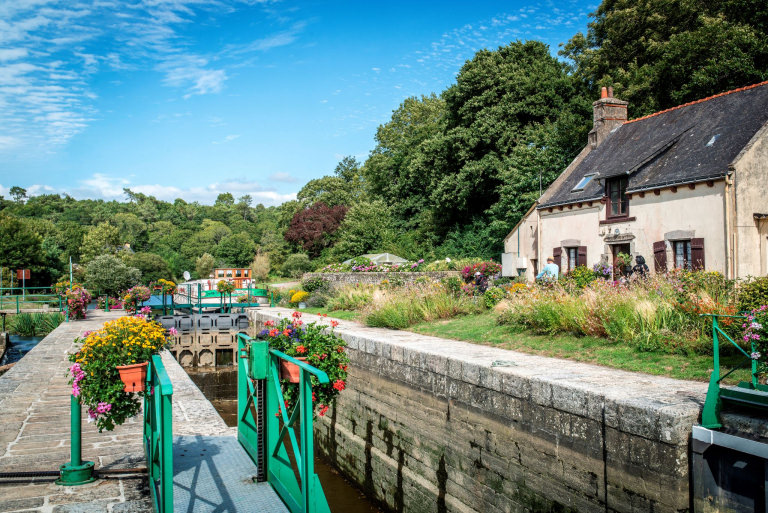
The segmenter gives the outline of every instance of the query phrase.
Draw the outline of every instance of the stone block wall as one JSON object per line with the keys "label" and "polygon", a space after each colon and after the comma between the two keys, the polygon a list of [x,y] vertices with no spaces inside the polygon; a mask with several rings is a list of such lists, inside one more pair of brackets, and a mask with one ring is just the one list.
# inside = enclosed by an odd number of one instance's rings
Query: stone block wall
{"label": "stone block wall", "polygon": [[[703,402],[706,385],[603,368],[597,366],[518,353],[405,332],[368,328],[344,320],[336,330],[348,343],[351,362],[347,389],[341,393],[333,410],[315,423],[317,445],[350,479],[394,511],[419,513],[470,512],[680,512],[689,510],[689,436]],[[256,324],[291,312],[272,309],[250,312]]]}
{"label": "stone block wall", "polygon": [[326,281],[333,287],[339,287],[357,283],[375,285],[380,283],[385,280],[389,280],[390,282],[397,281],[404,283],[411,283],[422,277],[427,277],[435,279],[441,279],[452,276],[457,277],[461,279],[461,271],[432,271],[430,272],[395,272],[391,273],[377,272],[373,272],[363,273],[359,272],[321,273],[304,273],[302,280],[320,277]]}

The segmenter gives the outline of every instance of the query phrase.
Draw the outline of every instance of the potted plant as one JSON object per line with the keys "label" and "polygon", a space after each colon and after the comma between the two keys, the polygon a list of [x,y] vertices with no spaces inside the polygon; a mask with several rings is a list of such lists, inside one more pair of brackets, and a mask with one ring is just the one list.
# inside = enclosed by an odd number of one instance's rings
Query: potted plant
{"label": "potted plant", "polygon": [[64,297],[69,315],[69,319],[86,319],[87,306],[91,301],[91,295],[83,286],[77,283],[73,283],[71,288],[67,289],[64,294]]}
{"label": "potted plant", "polygon": [[[345,389],[349,362],[349,358],[346,352],[346,342],[335,333],[334,329],[339,323],[334,320],[330,320],[330,326],[317,323],[303,323],[301,312],[294,312],[290,319],[282,319],[278,322],[266,321],[263,328],[259,333],[260,337],[268,341],[271,347],[297,359],[304,359],[309,364],[325,372],[331,381],[327,384],[321,385],[312,376],[313,392],[313,406],[318,415],[324,416],[336,395]],[[287,374],[283,377],[283,394],[289,406],[294,405],[298,397],[298,367],[287,361]],[[295,383],[290,377],[291,373],[297,378]],[[296,370],[291,370],[292,365]]]}
{"label": "potted plant", "polygon": [[[95,421],[99,431],[106,430],[110,431],[140,410],[140,397],[143,397],[148,360],[165,346],[167,335],[175,335],[175,330],[166,331],[160,324],[141,315],[123,317],[105,323],[102,329],[86,333],[83,339],[77,339],[76,343],[82,344],[77,352],[69,355],[72,392],[87,408],[90,421]],[[121,379],[121,367],[139,374]]]}
{"label": "potted plant", "polygon": [[135,314],[144,302],[148,300],[151,296],[151,292],[148,287],[137,285],[127,290],[122,297],[124,308],[129,314]]}
{"label": "potted plant", "polygon": [[221,294],[221,298],[222,310],[224,307],[224,298],[228,295],[231,304],[231,297],[236,288],[234,281],[230,280],[220,280],[216,286],[217,291]]}
{"label": "potted plant", "polygon": [[621,271],[622,275],[626,276],[631,273],[631,265],[633,257],[629,254],[625,253],[617,253],[615,261],[616,265]]}
{"label": "potted plant", "polygon": [[290,291],[291,294],[290,299],[290,303],[301,309],[307,308],[306,307],[305,299],[309,296],[309,293],[305,291],[300,290],[298,291]]}

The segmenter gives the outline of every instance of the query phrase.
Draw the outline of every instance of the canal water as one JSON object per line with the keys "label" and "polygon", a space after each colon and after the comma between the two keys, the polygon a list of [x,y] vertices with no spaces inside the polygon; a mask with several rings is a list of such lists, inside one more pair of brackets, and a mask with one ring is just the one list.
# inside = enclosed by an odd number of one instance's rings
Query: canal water
{"label": "canal water", "polygon": [[[219,367],[211,369],[184,367],[192,380],[214,406],[228,426],[237,426],[237,373],[235,367]],[[322,485],[332,513],[385,513],[386,510],[380,509],[369,500],[360,489],[356,487],[339,474],[337,470],[321,458],[315,458],[315,468]]]}
{"label": "canal water", "polygon": [[15,335],[10,335],[10,338],[6,348],[6,352],[0,360],[0,365],[5,365],[19,361],[22,357],[39,343],[44,337],[40,336],[32,337],[26,337]]}

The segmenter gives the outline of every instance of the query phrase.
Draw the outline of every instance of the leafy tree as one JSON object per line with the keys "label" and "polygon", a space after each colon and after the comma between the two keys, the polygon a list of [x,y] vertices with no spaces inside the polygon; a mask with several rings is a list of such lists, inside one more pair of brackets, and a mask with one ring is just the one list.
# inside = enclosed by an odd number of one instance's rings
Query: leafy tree
{"label": "leafy tree", "polygon": [[604,0],[595,13],[586,36],[578,32],[560,53],[574,61],[577,75],[595,94],[599,86],[614,86],[616,95],[630,102],[629,108],[631,116],[639,116],[738,87],[768,79],[768,4],[755,0],[731,0],[723,1],[701,0]]}
{"label": "leafy tree", "polygon": [[338,241],[332,249],[332,254],[339,260],[356,257],[366,253],[385,251],[392,245],[394,238],[394,231],[391,218],[391,212],[382,200],[378,199],[373,201],[357,203],[350,208],[338,231]]}
{"label": "leafy tree", "polygon": [[195,265],[195,269],[199,278],[204,279],[208,278],[213,271],[215,267],[215,259],[210,253],[205,253],[196,259]]}
{"label": "leafy tree", "polygon": [[307,254],[300,253],[289,255],[282,267],[283,274],[294,278],[300,278],[305,272],[309,272],[313,267]]}
{"label": "leafy tree", "polygon": [[268,279],[270,268],[270,259],[268,254],[257,253],[254,258],[250,266],[252,273],[252,279],[260,281],[264,281]]}
{"label": "leafy tree", "polygon": [[243,268],[248,266],[256,252],[256,245],[247,233],[239,233],[225,237],[217,246],[216,255],[228,264],[237,267]]}
{"label": "leafy tree", "polygon": [[235,202],[234,196],[231,193],[227,192],[225,193],[220,193],[215,201],[214,205],[220,207],[226,207],[228,208],[234,206]]}
{"label": "leafy tree", "polygon": [[8,267],[14,272],[19,269],[29,269],[36,275],[44,269],[44,265],[42,245],[42,238],[34,232],[28,223],[15,217],[0,215],[0,267]]}
{"label": "leafy tree", "polygon": [[10,194],[14,201],[18,203],[23,203],[26,198],[27,200],[27,192],[24,188],[17,186],[12,186],[9,191]]}
{"label": "leafy tree", "polygon": [[322,202],[317,202],[309,207],[296,212],[285,235],[286,240],[299,245],[313,257],[319,256],[320,252],[331,244],[333,235],[338,229],[347,211],[347,207],[340,205],[330,207]]}
{"label": "leafy tree", "polygon": [[118,230],[119,243],[124,244],[129,244],[133,247],[136,248],[145,243],[146,237],[147,226],[136,214],[130,213],[119,213],[114,215],[110,221],[110,224],[114,225]]}
{"label": "leafy tree", "polygon": [[101,255],[92,259],[86,266],[86,286],[93,291],[111,295],[116,295],[121,291],[129,288],[134,285],[139,284],[141,280],[141,273],[138,269],[128,266],[122,261],[114,255]]}
{"label": "leafy tree", "polygon": [[102,222],[96,226],[90,227],[84,236],[81,251],[80,262],[86,264],[91,260],[100,255],[110,254],[114,254],[119,243],[119,233],[117,228],[106,222]]}
{"label": "leafy tree", "polygon": [[173,276],[168,265],[162,257],[156,254],[144,252],[138,252],[133,254],[127,253],[123,256],[123,261],[129,266],[138,269],[141,273],[141,279],[144,284],[148,284],[156,281],[160,279],[169,279]]}

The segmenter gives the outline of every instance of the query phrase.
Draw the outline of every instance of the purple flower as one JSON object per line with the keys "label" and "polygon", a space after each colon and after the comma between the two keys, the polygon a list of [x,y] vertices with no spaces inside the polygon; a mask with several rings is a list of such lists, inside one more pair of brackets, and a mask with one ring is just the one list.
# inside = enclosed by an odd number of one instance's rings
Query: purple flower
{"label": "purple flower", "polygon": [[761,354],[761,353],[756,351],[751,353],[750,358],[753,360],[757,360],[760,358]]}

